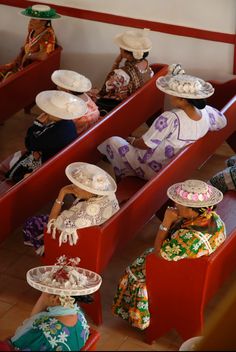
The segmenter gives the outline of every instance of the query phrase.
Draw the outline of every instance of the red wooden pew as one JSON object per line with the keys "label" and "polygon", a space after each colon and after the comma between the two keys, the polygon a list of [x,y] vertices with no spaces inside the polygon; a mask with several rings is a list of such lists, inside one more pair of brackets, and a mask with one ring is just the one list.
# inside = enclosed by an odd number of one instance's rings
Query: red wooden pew
{"label": "red wooden pew", "polygon": [[99,160],[100,155],[97,149],[97,145],[114,134],[124,136],[128,135],[145,121],[149,117],[163,109],[164,99],[164,94],[156,88],[156,78],[166,74],[168,66],[163,64],[155,65],[156,72],[153,78],[149,81],[141,88],[133,94],[88,130],[77,138],[73,143],[49,160],[31,175],[12,187],[1,196],[0,203],[1,224],[0,241],[1,241],[28,217],[33,215],[47,203],[57,195],[59,189],[68,182],[64,170],[68,164],[77,161],[84,161],[93,163]]}
{"label": "red wooden pew", "polygon": [[196,259],[185,259],[175,262],[157,258],[154,254],[148,255],[146,263],[146,279],[149,301],[149,308],[151,316],[150,325],[145,331],[146,341],[151,343],[174,327],[184,340],[191,337],[201,335],[204,321],[204,308],[209,300],[235,269],[236,247],[236,191],[230,191],[225,194],[223,200],[218,206],[217,211],[225,222],[227,231],[227,238],[223,244],[211,255]]}
{"label": "red wooden pew", "polygon": [[51,80],[51,75],[55,69],[59,69],[60,65],[60,61],[61,53],[62,48],[58,46],[48,57],[46,60],[34,62],[26,67],[22,70],[12,75],[7,79],[0,83],[0,94],[1,108],[0,123],[1,123],[20,110],[29,106],[34,103],[36,95],[40,92],[44,90],[53,89],[55,86]]}
{"label": "red wooden pew", "polygon": [[[236,95],[222,111],[226,115],[228,122],[226,127],[219,131],[207,133],[203,138],[188,146],[181,152],[151,180],[146,182],[134,177],[129,177],[122,180],[118,185],[117,195],[121,208],[114,216],[101,226],[96,226],[82,229],[78,231],[79,239],[76,246],[72,246],[64,243],[60,248],[57,240],[53,240],[50,234],[45,233],[45,255],[43,259],[45,264],[53,264],[58,256],[65,254],[69,256],[80,256],[83,267],[101,273],[109,262],[114,252],[118,247],[120,248],[130,241],[145,224],[163,205],[167,200],[166,192],[168,187],[174,183],[181,181],[190,177],[195,169],[203,164],[228,137],[232,135],[236,129]],[[102,313],[100,297],[100,292],[95,292],[95,302],[84,308],[97,324],[102,323]]]}

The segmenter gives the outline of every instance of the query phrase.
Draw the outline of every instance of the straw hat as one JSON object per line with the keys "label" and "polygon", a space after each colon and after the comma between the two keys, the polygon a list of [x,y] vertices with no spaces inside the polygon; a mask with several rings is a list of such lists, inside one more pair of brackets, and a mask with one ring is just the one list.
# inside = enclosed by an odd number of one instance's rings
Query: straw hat
{"label": "straw hat", "polygon": [[143,57],[143,53],[148,52],[150,51],[152,47],[152,43],[150,39],[147,37],[148,29],[143,29],[145,30],[129,30],[122,33],[116,35],[114,39],[114,42],[121,48],[129,51],[132,52],[135,59],[140,59]]}
{"label": "straw hat", "polygon": [[167,193],[168,197],[175,202],[182,205],[189,207],[194,207],[198,208],[211,206],[215,205],[220,202],[223,198],[223,193],[216,188],[202,181],[198,180],[186,180],[186,181],[175,184],[168,188]]}
{"label": "straw hat", "polygon": [[24,15],[25,16],[30,17],[34,19],[45,20],[49,20],[61,18],[61,16],[60,15],[56,13],[56,10],[46,5],[37,4],[32,6],[31,6],[20,12],[20,14]]}
{"label": "straw hat", "polygon": [[157,87],[162,91],[167,94],[174,96],[186,98],[191,99],[203,99],[209,97],[214,94],[214,89],[210,83],[206,82],[202,79],[190,75],[182,74],[178,74],[176,75],[168,75],[159,77],[156,82]]}
{"label": "straw hat", "polygon": [[107,172],[95,165],[83,162],[75,162],[67,166],[65,171],[66,175],[71,182],[78,187],[96,195],[107,195],[112,194],[116,192],[117,186],[114,180]]}
{"label": "straw hat", "polygon": [[36,103],[40,109],[47,113],[51,115],[62,119],[69,120],[83,116],[87,111],[87,104],[81,98],[77,97],[72,94],[63,91],[53,90],[48,91],[44,91],[40,93],[36,96]]}
{"label": "straw hat", "polygon": [[31,269],[27,272],[26,277],[28,284],[39,291],[47,293],[66,297],[75,296],[79,296],[91,294],[98,290],[101,286],[102,280],[101,276],[94,272],[77,266],[80,261],[79,257],[68,260],[66,256],[62,256],[57,260],[57,265],[43,266],[36,267]]}
{"label": "straw hat", "polygon": [[83,93],[89,91],[92,87],[91,81],[89,79],[82,75],[76,72],[69,70],[58,70],[54,71],[51,77],[52,81],[58,86],[65,89],[72,91],[79,92]]}

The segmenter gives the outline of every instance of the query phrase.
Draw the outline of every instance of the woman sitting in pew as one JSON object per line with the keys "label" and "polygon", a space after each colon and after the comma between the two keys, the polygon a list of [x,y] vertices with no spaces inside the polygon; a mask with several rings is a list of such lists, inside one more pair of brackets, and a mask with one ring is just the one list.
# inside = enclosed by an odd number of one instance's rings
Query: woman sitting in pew
{"label": "woman sitting in pew", "polygon": [[175,184],[170,187],[167,192],[168,196],[174,203],[174,207],[167,207],[163,220],[158,230],[153,248],[148,249],[129,266],[120,280],[114,300],[112,309],[114,314],[126,320],[133,326],[142,330],[148,328],[150,321],[150,315],[148,305],[148,298],[146,286],[145,262],[147,257],[150,253],[154,252],[164,260],[177,261],[186,258],[193,259],[213,253],[224,241],[226,237],[225,226],[218,214],[214,211],[215,205],[219,203],[223,198],[223,194],[218,189],[199,180],[187,180],[187,181]]}
{"label": "woman sitting in pew", "polygon": [[53,82],[57,85],[57,89],[68,92],[84,100],[87,106],[87,110],[85,114],[81,116],[74,120],[75,126],[76,124],[77,133],[80,134],[85,131],[96,122],[100,118],[100,113],[97,106],[89,96],[89,95],[85,93],[90,91],[92,87],[91,81],[84,76],[76,72],[68,70],[57,70],[53,72],[51,77]]}
{"label": "woman sitting in pew", "polygon": [[116,44],[120,47],[120,54],[116,59],[107,77],[103,86],[98,95],[97,105],[98,105],[102,115],[104,115],[118,105],[119,103],[145,84],[153,75],[153,72],[149,66],[147,59],[146,59],[152,46],[151,42],[147,35],[148,30],[129,30],[116,36],[114,40]]}
{"label": "woman sitting in pew", "polygon": [[55,46],[56,40],[54,31],[51,25],[51,20],[54,19],[60,18],[61,16],[57,14],[55,10],[45,5],[34,5],[31,7],[29,7],[20,13],[23,15],[31,18],[29,23],[28,30],[28,34],[23,48],[22,46],[20,53],[14,61],[10,63],[4,65],[0,65],[0,81],[3,81],[13,74],[17,72],[22,69],[26,66],[34,61],[38,61],[45,60],[50,53],[55,50]]}
{"label": "woman sitting in pew", "polygon": [[226,163],[227,167],[223,170],[219,172],[210,179],[210,183],[215,187],[222,191],[224,193],[230,190],[236,190],[236,155],[231,157],[226,161]]}
{"label": "woman sitting in pew", "polygon": [[199,78],[180,73],[176,75],[170,74],[157,78],[157,87],[169,96],[173,110],[165,112],[158,116],[149,129],[141,138],[128,137],[127,140],[116,136],[107,139],[102,144],[98,146],[98,150],[108,158],[112,165],[115,173],[118,178],[129,176],[136,176],[146,180],[150,179],[182,149],[186,146],[202,137],[209,131],[213,131],[218,130],[226,126],[227,121],[224,115],[212,107],[207,105],[205,99],[214,93],[214,88],[208,83]]}
{"label": "woman sitting in pew", "polygon": [[[48,231],[54,239],[59,241],[60,246],[67,242],[71,245],[75,245],[79,239],[77,231],[81,228],[100,225],[107,221],[114,214],[119,210],[119,204],[115,195],[117,187],[113,178],[103,170],[97,166],[82,162],[76,162],[67,166],[65,171],[68,178],[72,183],[61,188],[52,208],[49,216],[44,215],[40,216],[36,216],[28,219],[25,224],[23,229],[24,233],[24,243],[33,246],[39,255],[43,255],[44,251],[43,229],[47,225]],[[66,195],[72,195],[75,199],[71,207],[67,210],[62,210]],[[59,238],[55,239],[58,231]]]}
{"label": "woman sitting in pew", "polygon": [[36,97],[36,105],[44,112],[38,117],[37,117],[32,126],[28,130],[25,139],[25,146],[27,150],[15,163],[6,174],[6,178],[7,178],[15,182],[19,181],[36,169],[43,163],[53,156],[77,138],[77,132],[73,119],[85,114],[87,107],[83,100],[66,92],[53,90],[39,93]]}
{"label": "woman sitting in pew", "polygon": [[85,303],[89,303],[93,300],[90,295],[98,290],[101,284],[102,280],[100,276],[94,272],[78,267],[80,260],[78,257],[69,259],[65,256],[60,256],[54,266],[39,267],[33,268],[27,272],[27,281],[29,285],[37,290],[41,291],[41,294],[33,308],[30,317],[24,321],[22,325],[18,327],[15,333],[2,347],[20,351],[80,351],[84,346],[89,338],[89,326],[83,312],[77,303],[81,302]]}

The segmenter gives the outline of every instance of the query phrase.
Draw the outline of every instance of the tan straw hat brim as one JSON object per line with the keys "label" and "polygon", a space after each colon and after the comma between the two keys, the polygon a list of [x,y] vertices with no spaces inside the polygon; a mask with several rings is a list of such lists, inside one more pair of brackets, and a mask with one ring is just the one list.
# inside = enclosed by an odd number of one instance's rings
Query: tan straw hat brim
{"label": "tan straw hat brim", "polygon": [[192,93],[188,92],[189,93],[184,92],[180,92],[176,90],[171,89],[169,85],[170,79],[174,77],[175,76],[169,75],[165,76],[162,76],[157,79],[156,84],[157,88],[167,94],[174,96],[190,99],[204,99],[214,94],[214,89],[211,84],[201,79],[198,79],[199,82],[202,83],[202,89],[196,93]]}
{"label": "tan straw hat brim", "polygon": [[74,71],[68,70],[57,70],[55,71],[54,71],[51,77],[52,81],[58,86],[65,89],[72,91],[81,93],[88,92],[92,87],[91,81],[87,78],[84,76]]}
{"label": "tan straw hat brim", "polygon": [[29,270],[26,275],[26,278],[29,285],[38,290],[42,292],[46,292],[50,294],[65,296],[79,296],[91,294],[98,290],[101,286],[102,280],[101,276],[94,272],[86,269],[80,268],[81,267],[76,268],[79,273],[85,275],[88,280],[86,285],[82,287],[78,287],[75,289],[60,288],[51,286],[41,283],[40,279],[42,274],[43,274],[47,271],[51,271],[52,269],[61,268],[60,266],[41,266]]}
{"label": "tan straw hat brim", "polygon": [[87,104],[80,98],[72,94],[66,92],[55,90],[49,91],[44,91],[40,93],[36,96],[36,103],[41,110],[51,115],[62,119],[69,120],[73,119],[78,118],[86,114],[87,110]]}
{"label": "tan straw hat brim", "polygon": [[196,201],[185,199],[182,197],[177,193],[177,189],[181,186],[182,186],[183,182],[179,183],[177,183],[173,185],[168,188],[167,193],[168,197],[176,203],[182,205],[189,207],[196,207],[194,208],[207,207],[212,206],[218,204],[223,198],[223,194],[220,190],[210,185],[207,186],[211,189],[211,192],[210,197],[206,200],[199,201],[201,200]]}
{"label": "tan straw hat brim", "polygon": [[[113,194],[117,191],[117,186],[115,180],[105,171],[99,167],[95,165],[83,162],[77,162],[70,164],[67,166],[65,171],[66,175],[71,182],[78,187],[84,190],[93,194],[100,195],[106,195]],[[73,173],[81,167],[86,167],[86,169],[91,175],[101,174],[105,175],[109,182],[109,186],[107,190],[100,190],[96,189],[91,186],[86,185],[80,182],[74,177],[73,178]]]}

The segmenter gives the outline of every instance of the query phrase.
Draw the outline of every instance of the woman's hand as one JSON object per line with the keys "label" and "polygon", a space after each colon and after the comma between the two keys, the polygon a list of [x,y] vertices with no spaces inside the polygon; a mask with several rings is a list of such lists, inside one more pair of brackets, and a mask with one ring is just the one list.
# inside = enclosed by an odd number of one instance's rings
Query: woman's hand
{"label": "woman's hand", "polygon": [[72,184],[62,187],[59,193],[58,199],[63,200],[64,198],[67,194],[71,194],[75,196],[75,197],[79,197],[78,196],[80,189],[73,184]]}
{"label": "woman's hand", "polygon": [[162,225],[165,227],[170,228],[172,224],[176,222],[178,218],[179,217],[177,208],[168,206],[165,212],[164,218],[162,222]]}

